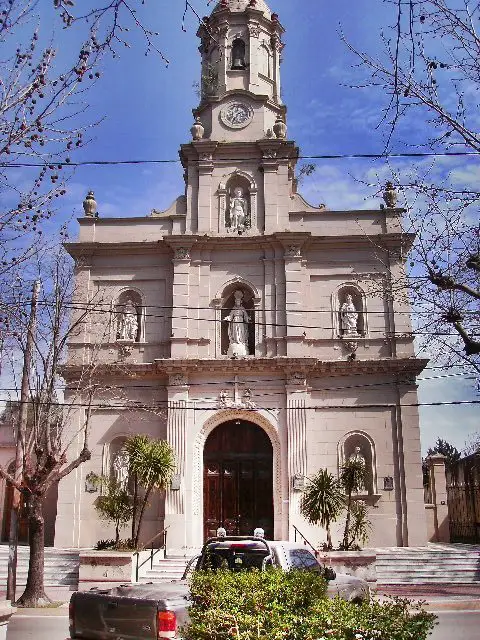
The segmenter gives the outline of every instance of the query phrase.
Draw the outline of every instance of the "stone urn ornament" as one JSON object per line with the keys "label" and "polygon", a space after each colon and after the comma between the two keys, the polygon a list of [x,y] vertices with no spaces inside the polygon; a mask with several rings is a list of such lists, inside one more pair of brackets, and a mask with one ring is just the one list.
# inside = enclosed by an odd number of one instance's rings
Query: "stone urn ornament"
{"label": "stone urn ornament", "polygon": [[281,139],[286,139],[287,127],[282,117],[278,116],[273,127],[273,131],[275,134],[276,138]]}
{"label": "stone urn ornament", "polygon": [[98,217],[97,210],[97,203],[95,199],[94,193],[93,191],[89,191],[83,202],[84,215],[87,217]]}
{"label": "stone urn ornament", "polygon": [[195,119],[195,123],[193,125],[190,130],[192,135],[193,140],[198,141],[198,140],[202,140],[204,135],[205,131],[204,127],[199,116],[198,115]]}
{"label": "stone urn ornament", "polygon": [[383,193],[383,198],[387,208],[395,208],[397,204],[398,196],[397,192],[392,182],[388,181],[386,184],[385,189]]}

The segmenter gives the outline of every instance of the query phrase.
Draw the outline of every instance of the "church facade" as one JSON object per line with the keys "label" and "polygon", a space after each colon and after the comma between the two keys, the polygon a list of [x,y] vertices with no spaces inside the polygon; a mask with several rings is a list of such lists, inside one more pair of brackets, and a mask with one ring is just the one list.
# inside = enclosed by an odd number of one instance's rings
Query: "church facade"
{"label": "church facade", "polygon": [[[322,529],[308,524],[299,511],[305,481],[323,467],[337,475],[344,461],[354,457],[366,464],[367,480],[358,497],[368,503],[372,529],[369,546],[421,545],[427,542],[415,378],[426,364],[415,358],[408,305],[388,295],[393,282],[403,278],[405,247],[393,190],[385,191],[385,208],[377,210],[337,211],[309,205],[297,191],[295,173],[299,150],[287,135],[286,109],[281,100],[280,68],[283,26],[263,0],[221,0],[200,27],[201,101],[195,110],[190,142],[180,147],[186,190],[167,211],[153,211],[149,216],[116,219],[96,217],[94,195],[87,196],[78,241],[67,246],[76,261],[77,301],[100,300],[97,315],[70,344],[67,376],[94,353],[101,383],[91,419],[90,445],[93,457],[61,482],[58,495],[55,546],[88,547],[111,535],[94,511],[95,492],[87,481],[90,473],[123,475],[122,444],[129,435],[143,433],[167,440],[175,450],[177,469],[170,489],[151,500],[142,535],[146,540],[168,526],[168,550],[190,554],[221,525],[231,534],[251,534],[258,525],[273,539],[293,539],[295,528],[316,545],[326,539]],[[83,423],[85,408],[80,408],[72,425],[72,438]]]}

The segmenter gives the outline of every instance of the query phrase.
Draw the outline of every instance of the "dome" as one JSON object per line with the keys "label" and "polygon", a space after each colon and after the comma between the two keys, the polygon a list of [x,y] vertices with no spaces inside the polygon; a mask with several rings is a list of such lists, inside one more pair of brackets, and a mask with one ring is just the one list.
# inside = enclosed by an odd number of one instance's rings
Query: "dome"
{"label": "dome", "polygon": [[[246,10],[250,3],[250,0],[228,0],[228,8],[233,12],[242,12]],[[266,16],[270,19],[272,13],[267,4],[264,0],[256,0],[256,4],[255,9],[263,11]],[[220,10],[221,6],[220,1],[215,8],[213,12]]]}

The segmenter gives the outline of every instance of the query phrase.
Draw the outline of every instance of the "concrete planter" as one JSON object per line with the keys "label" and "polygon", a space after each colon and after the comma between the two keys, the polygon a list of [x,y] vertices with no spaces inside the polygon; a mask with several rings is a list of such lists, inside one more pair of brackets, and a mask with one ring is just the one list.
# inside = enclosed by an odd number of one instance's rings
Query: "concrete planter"
{"label": "concrete planter", "polygon": [[123,584],[133,582],[135,578],[136,558],[132,552],[109,551],[91,551],[89,550],[80,552],[79,575],[79,591],[86,591],[93,587],[104,588],[109,588]]}
{"label": "concrete planter", "polygon": [[7,628],[11,617],[15,612],[16,608],[12,607],[9,601],[2,601],[0,604],[0,640],[6,640],[7,634]]}
{"label": "concrete planter", "polygon": [[336,571],[340,573],[346,573],[365,580],[371,584],[375,584],[377,580],[376,569],[376,551],[367,549],[360,551],[342,551],[320,552],[318,556],[318,560],[328,566],[330,566]]}

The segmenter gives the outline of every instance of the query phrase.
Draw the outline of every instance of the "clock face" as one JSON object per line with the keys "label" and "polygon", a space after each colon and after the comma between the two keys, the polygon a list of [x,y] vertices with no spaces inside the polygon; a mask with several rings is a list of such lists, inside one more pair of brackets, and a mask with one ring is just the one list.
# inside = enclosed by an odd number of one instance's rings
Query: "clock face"
{"label": "clock face", "polygon": [[220,116],[223,123],[230,128],[244,128],[249,124],[253,116],[253,110],[250,106],[240,102],[234,102],[225,106],[222,110]]}

